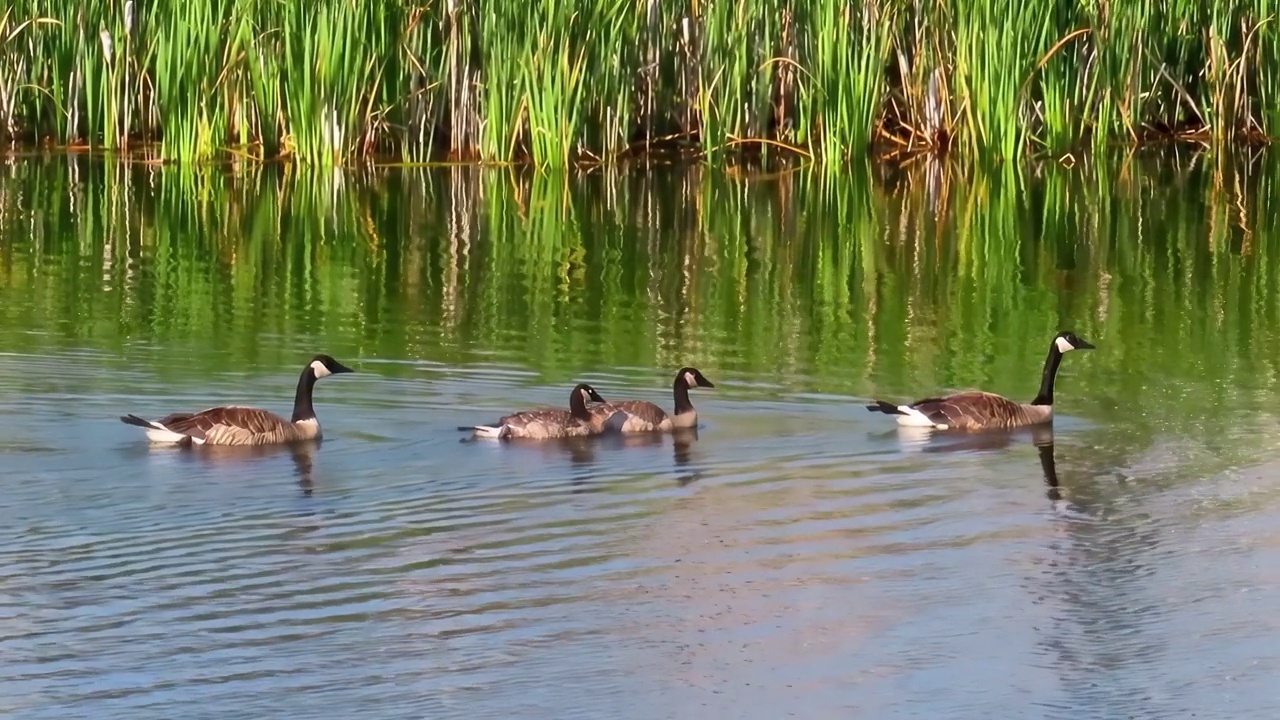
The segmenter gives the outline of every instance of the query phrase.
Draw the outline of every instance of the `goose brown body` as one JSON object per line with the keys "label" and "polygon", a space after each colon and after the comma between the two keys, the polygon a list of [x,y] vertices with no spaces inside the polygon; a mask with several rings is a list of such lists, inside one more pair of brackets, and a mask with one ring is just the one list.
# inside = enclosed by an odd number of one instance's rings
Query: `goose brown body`
{"label": "goose brown body", "polygon": [[[698,415],[689,398],[689,389],[693,387],[715,388],[714,384],[707,380],[697,368],[685,367],[677,372],[673,384],[674,414],[669,414],[655,403],[641,400],[628,400],[603,403],[590,408],[593,424],[611,424],[624,433],[670,432],[676,429],[697,427]],[[622,413],[623,419],[619,425],[616,413]]]}
{"label": "goose brown body", "polygon": [[153,422],[132,413],[121,418],[126,424],[144,428],[151,442],[187,445],[247,446],[280,444],[322,439],[322,431],[312,403],[312,392],[317,379],[332,374],[354,372],[327,355],[317,355],[302,371],[295,395],[294,411],[291,420],[262,409],[239,405],[228,405],[208,408],[194,413],[173,413]]}
{"label": "goose brown body", "polygon": [[[198,444],[237,446],[276,444],[319,439],[322,433],[319,423],[313,418],[294,423],[269,411],[251,407],[231,405],[211,408],[194,413],[174,413],[154,422],[167,430],[186,437]],[[151,426],[151,422],[132,414],[126,417]]]}
{"label": "goose brown body", "polygon": [[899,425],[960,431],[999,430],[1033,426],[1051,422],[1053,418],[1053,397],[1055,380],[1063,355],[1069,351],[1094,349],[1093,345],[1071,332],[1059,332],[1051,343],[1042,374],[1040,392],[1031,403],[1020,403],[997,394],[978,390],[961,392],[946,396],[922,399],[906,405],[897,405],[879,400],[866,406],[869,410],[895,416]]}
{"label": "goose brown body", "polygon": [[636,400],[629,400],[599,405],[592,408],[593,422],[603,422],[615,412],[623,412],[625,417],[620,429],[622,433],[668,432],[677,427],[693,427],[697,421],[697,412],[693,411],[674,416],[667,413],[660,407],[652,402]]}
{"label": "goose brown body", "polygon": [[597,420],[587,406],[588,401],[604,403],[604,399],[589,385],[584,383],[576,385],[570,395],[570,410],[555,408],[538,408],[514,413],[504,416],[491,425],[481,425],[459,429],[474,430],[476,437],[541,440],[582,437],[601,434],[609,428],[609,416]]}
{"label": "goose brown body", "polygon": [[506,415],[497,422],[503,428],[502,437],[532,439],[551,439],[589,436],[599,432],[591,423],[579,420],[568,411],[555,408],[540,408]]}
{"label": "goose brown body", "polygon": [[993,393],[975,390],[956,393],[945,397],[925,399],[912,403],[910,407],[929,419],[936,428],[963,431],[987,429],[1009,429],[1035,425],[1051,421],[1053,416],[1053,405],[1035,405],[1017,402]]}

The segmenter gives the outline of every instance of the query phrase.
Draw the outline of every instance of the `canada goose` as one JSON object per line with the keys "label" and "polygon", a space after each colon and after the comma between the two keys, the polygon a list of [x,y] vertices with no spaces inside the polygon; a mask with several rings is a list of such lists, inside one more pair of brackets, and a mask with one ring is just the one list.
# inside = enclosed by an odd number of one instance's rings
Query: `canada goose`
{"label": "canada goose", "polygon": [[1035,425],[1052,421],[1054,381],[1064,353],[1074,350],[1090,350],[1096,347],[1071,332],[1065,331],[1057,334],[1051,342],[1044,369],[1039,393],[1031,403],[1018,403],[996,394],[982,391],[967,391],[946,396],[923,399],[907,405],[895,405],[879,400],[865,407],[870,410],[896,416],[899,425],[947,430],[971,431],[989,429],[1006,429]]}
{"label": "canada goose", "polygon": [[571,392],[568,411],[557,408],[543,408],[513,413],[503,417],[491,425],[460,426],[459,430],[474,430],[474,437],[503,439],[514,438],[539,440],[589,436],[601,434],[607,429],[608,417],[596,422],[587,405],[588,401],[603,403],[604,399],[588,384],[582,383],[575,386]]}
{"label": "canada goose", "polygon": [[321,354],[315,356],[303,369],[297,387],[292,418],[288,420],[268,411],[244,406],[232,405],[209,408],[195,413],[173,413],[155,422],[130,414],[120,417],[124,423],[144,428],[150,442],[183,445],[227,445],[232,446],[267,445],[321,439],[322,432],[312,404],[312,390],[317,379],[333,374],[354,372],[328,355]]}
{"label": "canada goose", "polygon": [[670,415],[657,405],[649,401],[631,400],[608,402],[592,407],[590,411],[595,422],[608,422],[614,414],[620,412],[626,415],[620,429],[624,433],[653,432],[668,432],[678,428],[694,428],[697,423],[697,413],[689,398],[689,389],[695,387],[715,388],[714,384],[708,380],[696,368],[684,367],[677,372],[673,383],[674,415]]}

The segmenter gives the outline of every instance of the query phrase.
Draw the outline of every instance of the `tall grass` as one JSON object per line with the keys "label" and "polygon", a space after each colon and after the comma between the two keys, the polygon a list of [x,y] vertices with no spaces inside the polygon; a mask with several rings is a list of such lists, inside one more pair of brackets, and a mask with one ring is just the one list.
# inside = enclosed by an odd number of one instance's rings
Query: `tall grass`
{"label": "tall grass", "polygon": [[1203,3],[1144,0],[761,0],[601,0],[529,3],[320,0],[303,5],[272,0],[102,0],[94,3],[13,0],[0,17],[0,131],[21,140],[145,153],[153,158],[189,162],[238,155],[259,158],[287,157],[324,166],[379,160],[423,161],[444,158],[565,166],[674,152],[711,159],[804,157],[838,166],[854,157],[950,148],[965,156],[1006,160],[1042,153],[1056,156],[1106,144],[1180,140],[1219,146],[1280,136],[1280,27],[1275,0]]}

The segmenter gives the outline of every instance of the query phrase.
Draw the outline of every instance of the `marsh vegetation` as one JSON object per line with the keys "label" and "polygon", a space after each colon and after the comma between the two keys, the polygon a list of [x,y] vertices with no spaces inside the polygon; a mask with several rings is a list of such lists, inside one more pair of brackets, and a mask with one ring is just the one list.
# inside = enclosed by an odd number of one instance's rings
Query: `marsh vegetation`
{"label": "marsh vegetation", "polygon": [[671,0],[503,3],[463,0],[438,2],[321,0],[306,5],[263,0],[184,0],[69,2],[14,0],[0,19],[0,129],[22,143],[134,150],[151,159],[286,158],[319,165],[452,159],[559,166],[678,156],[719,160],[781,156],[837,164],[852,158],[946,149],[970,158],[1057,157],[1109,144],[1180,140],[1213,145],[1265,141],[1280,130],[1280,36],[1272,0],[1229,3],[1035,0],[789,0],[680,2]]}

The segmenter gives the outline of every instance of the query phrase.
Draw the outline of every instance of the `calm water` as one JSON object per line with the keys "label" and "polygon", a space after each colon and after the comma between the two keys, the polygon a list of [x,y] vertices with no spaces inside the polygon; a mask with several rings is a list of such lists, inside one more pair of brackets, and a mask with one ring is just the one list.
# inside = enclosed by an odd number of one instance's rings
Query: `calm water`
{"label": "calm water", "polygon": [[[0,714],[16,718],[576,718],[1075,718],[1270,717],[1280,703],[1280,431],[1280,236],[1273,207],[1276,168],[1145,162],[975,177],[922,168],[901,174],[743,176],[707,171],[565,177],[460,171],[290,177],[275,171],[193,173],[58,159],[5,165],[0,184]],[[526,446],[460,442],[455,427],[528,406],[565,403],[573,382],[588,380],[607,398],[646,397],[669,407],[671,374],[690,363],[718,384],[693,396],[703,421],[696,441],[630,439]],[[320,382],[315,400],[327,437],[321,448],[205,453],[153,449],[115,418],[242,401],[287,413],[301,364],[323,350],[359,371]],[[860,405],[871,397],[906,399],[975,385],[1029,400],[1051,335],[1070,327],[1099,347],[1064,359],[1055,431],[962,440],[907,436]]]}

